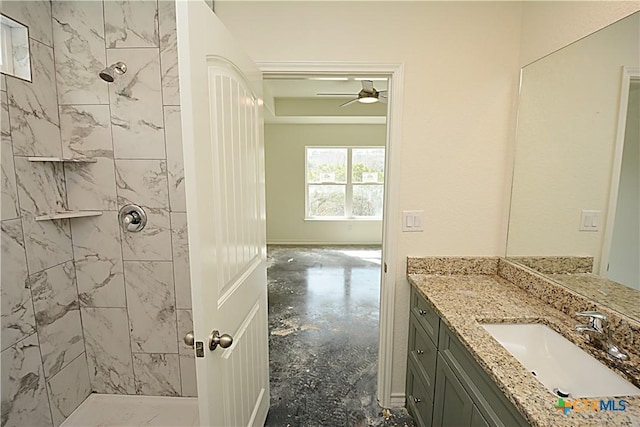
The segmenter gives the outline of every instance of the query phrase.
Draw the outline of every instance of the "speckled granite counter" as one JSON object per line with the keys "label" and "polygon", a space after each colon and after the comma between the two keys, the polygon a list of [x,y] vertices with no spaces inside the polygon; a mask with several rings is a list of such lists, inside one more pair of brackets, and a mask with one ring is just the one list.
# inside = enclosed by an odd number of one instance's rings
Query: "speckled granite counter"
{"label": "speckled granite counter", "polygon": [[624,313],[628,316],[636,320],[640,320],[640,292],[611,280],[587,273],[578,273],[574,274],[545,274],[551,279],[574,291],[620,312]]}
{"label": "speckled granite counter", "polygon": [[[444,266],[452,267],[444,258],[427,260],[426,268],[408,268],[409,282],[430,302],[444,321],[508,398],[533,426],[640,426],[640,397],[624,398],[629,404],[626,411],[615,412],[611,411],[589,412],[573,410],[567,416],[553,407],[559,400],[539,382],[503,347],[482,328],[481,323],[507,322],[512,323],[529,323],[536,322],[546,324],[599,359],[603,357],[603,353],[585,344],[584,339],[574,332],[577,321],[540,300],[528,292],[495,274],[498,262],[496,258],[481,260],[465,259],[461,267],[449,268],[446,275],[432,274]],[[629,366],[640,366],[640,356],[632,353]],[[640,380],[637,370],[628,378],[638,385]],[[431,274],[414,274],[415,270]]]}

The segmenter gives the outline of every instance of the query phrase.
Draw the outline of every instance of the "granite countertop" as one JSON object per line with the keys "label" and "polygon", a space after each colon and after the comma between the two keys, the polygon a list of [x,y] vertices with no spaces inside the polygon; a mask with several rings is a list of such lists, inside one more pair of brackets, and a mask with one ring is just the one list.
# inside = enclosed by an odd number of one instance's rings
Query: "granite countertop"
{"label": "granite countertop", "polygon": [[[508,398],[519,410],[532,426],[558,427],[569,426],[640,426],[640,396],[623,398],[628,402],[626,411],[600,411],[596,412],[572,410],[566,415],[554,408],[559,398],[552,394],[482,327],[480,323],[543,323],[555,330],[591,354],[598,356],[598,351],[586,344],[583,337],[575,333],[576,320],[559,311],[522,289],[497,275],[487,274],[460,274],[448,275],[426,274],[408,274],[409,281],[433,306],[443,320]],[[638,355],[631,355],[635,364]]]}
{"label": "granite countertop", "polygon": [[615,310],[624,313],[636,321],[640,321],[640,291],[621,284],[611,280],[587,273],[559,274],[546,274],[547,276],[561,284],[585,296],[608,306]]}

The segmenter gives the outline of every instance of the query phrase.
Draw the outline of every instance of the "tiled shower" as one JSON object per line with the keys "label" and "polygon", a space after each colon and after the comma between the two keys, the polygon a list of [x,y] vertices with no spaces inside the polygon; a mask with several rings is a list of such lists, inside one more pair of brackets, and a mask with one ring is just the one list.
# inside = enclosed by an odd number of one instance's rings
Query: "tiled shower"
{"label": "tiled shower", "polygon": [[[177,59],[175,9],[174,0],[90,1],[2,1],[2,14],[28,26],[33,82],[1,76],[2,182],[2,340],[2,425],[59,426],[91,392],[129,395],[196,396],[195,367],[192,351],[181,339],[192,328]],[[118,208],[130,203],[141,205],[149,216],[146,228],[140,233],[127,233],[118,225]],[[35,217],[63,210],[103,212],[100,216],[36,222]],[[97,76],[104,67],[119,60],[127,63],[128,71],[109,85]],[[95,158],[95,163],[30,162],[33,157]]]}

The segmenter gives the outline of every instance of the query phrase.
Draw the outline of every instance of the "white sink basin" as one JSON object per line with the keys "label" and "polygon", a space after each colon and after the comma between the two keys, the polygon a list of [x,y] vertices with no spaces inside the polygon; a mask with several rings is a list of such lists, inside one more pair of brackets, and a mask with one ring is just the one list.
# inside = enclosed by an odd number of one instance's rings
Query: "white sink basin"
{"label": "white sink basin", "polygon": [[636,396],[640,395],[640,390],[596,359],[550,328],[541,324],[485,324],[481,325],[552,393],[557,396],[574,398],[601,397]]}

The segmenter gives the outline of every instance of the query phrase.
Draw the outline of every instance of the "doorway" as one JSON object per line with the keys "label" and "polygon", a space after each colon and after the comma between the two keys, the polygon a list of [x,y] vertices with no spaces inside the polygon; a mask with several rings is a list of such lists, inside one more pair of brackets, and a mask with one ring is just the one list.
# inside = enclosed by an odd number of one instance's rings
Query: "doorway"
{"label": "doorway", "polygon": [[271,406],[265,426],[306,425],[356,426],[393,425],[409,419],[405,411],[383,412],[375,398],[378,343],[380,246],[268,246],[269,341]]}
{"label": "doorway", "polygon": [[[381,246],[380,265],[381,275],[379,297],[379,325],[378,342],[379,346],[375,393],[377,403],[384,408],[404,405],[404,395],[391,396],[391,357],[393,348],[392,333],[393,329],[396,264],[395,260],[396,250],[398,211],[398,185],[397,181],[400,146],[400,127],[402,96],[402,78],[403,70],[401,64],[346,64],[328,63],[306,64],[278,63],[258,63],[266,79],[274,78],[278,79],[289,78],[305,79],[310,77],[321,78],[351,77],[388,79],[389,101],[386,117],[385,165],[384,200],[384,213],[381,228],[382,239]],[[265,100],[269,97],[270,93],[265,93]]]}
{"label": "doorway", "polygon": [[640,107],[640,69],[623,67],[617,135],[609,204],[600,271],[600,275],[634,289],[640,289],[640,268],[637,261],[640,253],[639,222],[640,215],[639,182],[640,124],[638,118]]}

